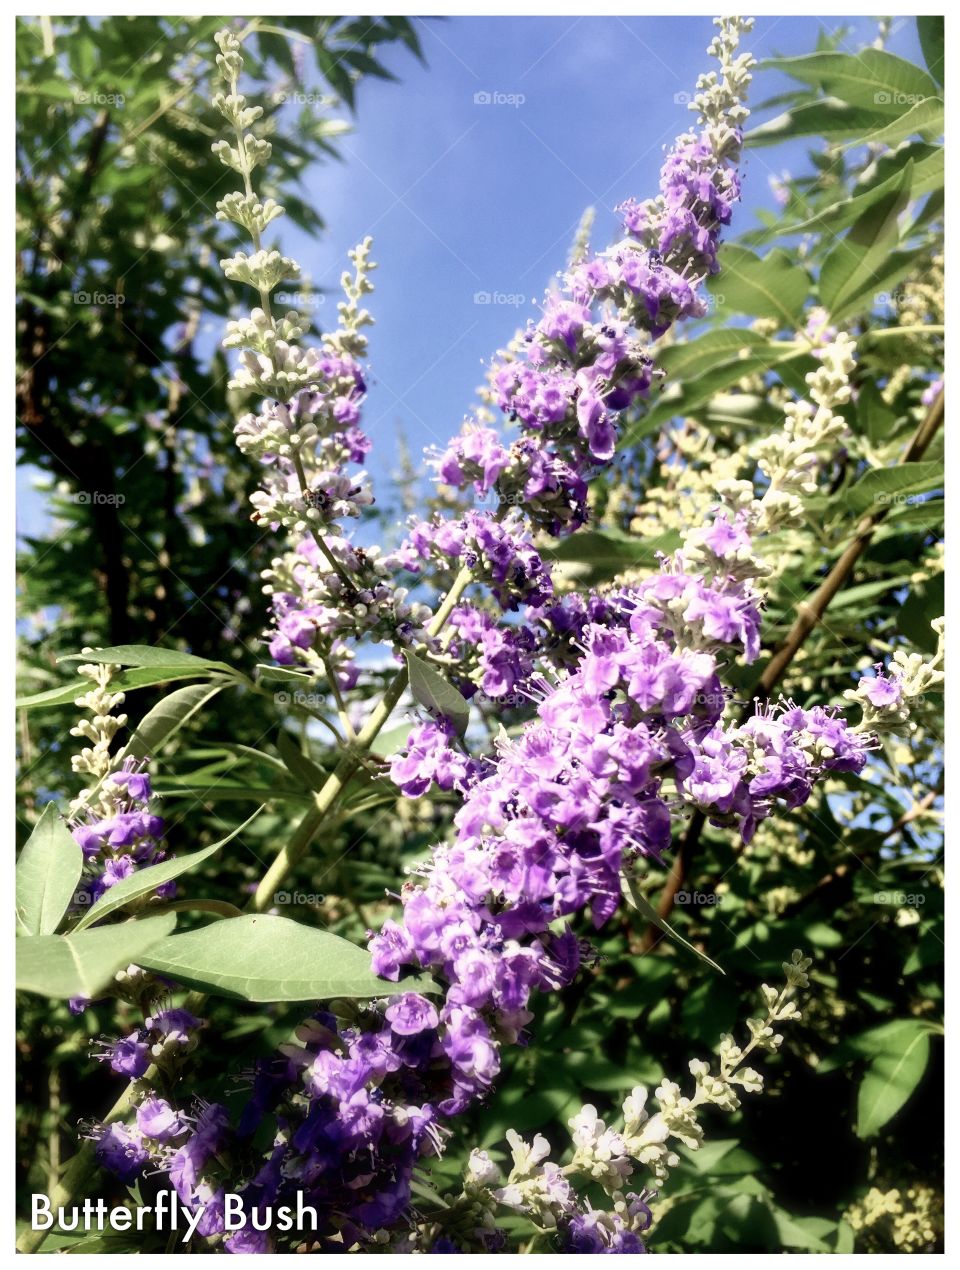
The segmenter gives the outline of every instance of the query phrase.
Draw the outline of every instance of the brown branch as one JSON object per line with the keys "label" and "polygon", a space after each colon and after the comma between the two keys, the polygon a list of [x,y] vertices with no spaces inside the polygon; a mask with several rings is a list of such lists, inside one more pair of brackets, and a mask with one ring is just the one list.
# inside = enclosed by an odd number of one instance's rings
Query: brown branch
{"label": "brown branch", "polygon": [[[822,620],[830,603],[849,580],[858,561],[870,544],[876,530],[887,514],[888,508],[882,507],[862,518],[852,539],[812,597],[798,606],[798,616],[785,641],[774,654],[760,678],[755,700],[745,708],[745,714],[751,713],[757,701],[767,698],[780,680],[810,634]],[[677,893],[684,885],[706,821],[704,813],[698,810],[694,814],[679,847],[658,904],[659,915],[666,919],[672,910]],[[944,393],[941,388],[896,466],[915,461],[923,456],[944,421]],[[649,951],[662,937],[662,932],[652,924],[645,933],[643,947]]]}

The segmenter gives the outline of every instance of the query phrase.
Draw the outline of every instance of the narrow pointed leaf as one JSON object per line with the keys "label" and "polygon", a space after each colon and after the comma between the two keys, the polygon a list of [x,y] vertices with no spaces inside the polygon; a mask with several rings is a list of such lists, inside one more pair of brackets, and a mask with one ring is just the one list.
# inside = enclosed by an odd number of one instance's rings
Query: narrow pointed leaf
{"label": "narrow pointed leaf", "polygon": [[215,922],[200,929],[173,936],[152,947],[138,963],[187,986],[216,995],[254,1002],[309,1001],[342,998],[370,999],[407,991],[429,992],[435,987],[426,975],[394,983],[380,979],[372,972],[370,953],[344,939],[281,916],[247,915]]}
{"label": "narrow pointed leaf", "polygon": [[48,803],[18,859],[15,877],[17,930],[28,935],[49,935],[56,931],[75,892],[82,870],[82,853],[54,804]]}
{"label": "narrow pointed leaf", "polygon": [[627,903],[670,938],[720,974],[726,974],[721,966],[699,950],[675,930],[658,912],[654,905],[636,889],[632,881],[626,874],[621,874]]}

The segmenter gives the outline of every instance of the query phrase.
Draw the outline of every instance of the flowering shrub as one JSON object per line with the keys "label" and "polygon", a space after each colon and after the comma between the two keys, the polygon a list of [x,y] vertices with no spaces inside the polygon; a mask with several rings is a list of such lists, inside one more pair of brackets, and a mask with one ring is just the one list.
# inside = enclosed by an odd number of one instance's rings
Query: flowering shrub
{"label": "flowering shrub", "polygon": [[[371,514],[363,414],[374,263],[369,238],[351,253],[336,324],[312,343],[308,322],[275,298],[301,271],[265,237],[285,208],[257,190],[273,150],[243,89],[242,31],[217,32],[221,136],[212,151],[240,186],[218,200],[217,217],[248,241],[220,263],[227,279],[254,292],[250,314],[229,322],[224,345],[234,358],[230,392],[250,405],[233,430],[253,481],[251,531],[271,534],[277,553],[264,571],[266,660],[253,670],[161,646],[119,645],[75,654],[85,681],[73,768],[88,784],[62,818],[48,806],[18,862],[19,986],[67,1002],[80,1027],[104,1000],[119,1005],[116,1028],[93,1055],[127,1084],[109,1114],[83,1117],[81,1147],[49,1198],[61,1214],[87,1190],[98,1165],[143,1204],[148,1193],[175,1195],[196,1248],[237,1253],[305,1251],[633,1253],[670,1239],[671,1175],[704,1142],[701,1107],[735,1113],[764,1080],[743,1061],[756,1051],[778,1052],[813,963],[799,951],[755,957],[782,966],[786,987],[761,986],[764,1015],[747,1019],[744,1045],[719,1032],[719,1066],[688,1060],[692,1094],[662,1074],[651,1114],[639,1071],[621,1085],[612,1117],[578,1095],[564,1103],[572,1147],[558,1164],[548,1137],[509,1123],[499,1142],[477,1143],[476,1129],[564,1013],[602,989],[608,961],[667,942],[706,976],[723,973],[699,932],[679,933],[672,914],[701,835],[753,860],[780,839],[785,853],[805,810],[844,790],[840,813],[854,821],[882,748],[925,740],[927,698],[942,682],[942,621],[933,648],[888,642],[888,656],[838,674],[828,696],[792,675],[804,642],[847,577],[828,572],[780,639],[765,631],[843,468],[864,459],[849,495],[862,514],[847,574],[880,523],[863,490],[938,489],[938,473],[917,471],[942,419],[942,384],[909,382],[921,424],[899,467],[873,463],[855,431],[872,337],[855,329],[842,288],[825,311],[792,314],[789,334],[733,327],[662,347],[664,337],[707,315],[711,287],[762,295],[743,247],[726,282],[721,238],[736,212],[753,57],[739,48],[753,23],[722,18],[691,103],[697,124],[667,151],[656,197],[621,204],[623,237],[596,254],[581,244],[533,323],[490,365],[483,406],[431,460],[440,493],[393,547],[364,546],[350,527]],[[301,721],[301,747],[285,734],[258,844],[274,857],[238,894],[195,896],[195,881],[251,824],[196,852],[169,852],[154,786],[163,781],[167,746],[223,693],[274,704]],[[311,876],[313,851],[350,819],[411,802],[439,832],[388,885],[388,904],[350,914],[351,939],[285,913],[290,878]],[[718,349],[730,350],[740,397],[760,400],[764,434],[713,455],[697,433],[667,432],[659,456],[667,478],[636,494],[634,473],[617,459],[688,384],[679,375],[659,398],[658,387],[684,346],[704,354],[705,396],[714,399]],[[624,531],[649,519],[660,524],[656,544],[597,587],[576,588],[563,567],[586,534],[614,557],[639,539]],[[219,1053],[220,999],[267,1005],[270,1022],[248,1063]],[[124,713],[130,691],[185,679],[132,727]],[[295,828],[267,817],[288,796],[307,806]],[[414,716],[398,737],[384,730],[398,706]],[[874,1229],[868,1205],[847,1227]],[[34,1251],[46,1233],[35,1227],[20,1244]],[[59,687],[25,704],[67,701]],[[929,1045],[932,1019],[908,1043]],[[825,262],[818,285],[824,301],[832,275]],[[875,1095],[863,1117],[881,1128]],[[333,741],[317,762],[318,730]]]}

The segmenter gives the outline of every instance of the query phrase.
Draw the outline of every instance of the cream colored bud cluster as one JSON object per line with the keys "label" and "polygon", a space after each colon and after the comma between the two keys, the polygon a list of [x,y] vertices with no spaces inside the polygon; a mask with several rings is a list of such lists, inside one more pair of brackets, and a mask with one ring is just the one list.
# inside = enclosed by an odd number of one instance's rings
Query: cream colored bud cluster
{"label": "cream colored bud cluster", "polygon": [[281,281],[296,280],[301,272],[297,262],[275,250],[259,250],[250,255],[238,251],[234,256],[220,261],[221,267],[228,279],[246,284],[262,292],[271,292]]}
{"label": "cream colored bud cluster", "polygon": [[361,299],[375,290],[369,274],[378,266],[371,259],[372,240],[369,236],[348,253],[353,269],[353,274],[345,270],[341,277],[341,285],[345,299],[338,303],[339,328],[326,337],[325,344],[332,352],[351,355],[356,358],[362,357],[366,350],[367,341],[362,332],[363,328],[373,324],[374,319],[367,309],[361,306]]}
{"label": "cream colored bud cluster", "polygon": [[109,664],[85,663],[77,666],[77,674],[92,682],[92,687],[74,700],[77,706],[91,713],[92,719],[82,719],[70,730],[70,734],[87,740],[92,744],[71,759],[73,770],[101,778],[111,767],[108,751],[116,732],[126,724],[128,716],[111,713],[126,700],[123,692],[110,692],[109,685],[118,668]]}
{"label": "cream colored bud cluster", "polygon": [[756,516],[756,527],[761,532],[768,532],[802,523],[804,514],[803,499],[817,492],[816,473],[824,450],[834,447],[847,431],[846,421],[834,410],[849,401],[851,393],[850,378],[855,366],[855,342],[847,333],[840,332],[834,341],[822,350],[820,367],[806,375],[811,400],[798,400],[785,405],[786,422],[781,432],[765,436],[749,451],[770,483],[761,500],[752,499],[752,486],[747,482],[736,482],[723,493],[736,503],[752,503]]}
{"label": "cream colored bud cluster", "polygon": [[[81,793],[70,805],[70,812],[74,813],[89,804],[115,763],[109,751],[117,732],[127,724],[127,715],[112,713],[126,700],[123,692],[111,691],[109,686],[118,668],[105,663],[82,663],[77,668],[77,673],[93,685],[75,699],[75,705],[91,714],[91,718],[81,718],[70,730],[70,735],[85,739],[89,745],[71,757],[72,771],[92,778],[93,785]],[[83,653],[91,653],[92,649],[83,649]]]}
{"label": "cream colored bud cluster", "polygon": [[753,18],[728,17],[713,19],[719,30],[706,51],[720,63],[719,71],[712,71],[699,77],[696,94],[689,107],[698,113],[698,123],[710,132],[717,154],[722,154],[741,145],[739,132],[749,115],[745,102],[756,59],[749,53],[737,54],[741,36],[753,29]]}
{"label": "cream colored bud cluster", "polygon": [[290,310],[280,319],[274,320],[266,314],[262,308],[256,307],[251,312],[250,317],[227,322],[227,334],[222,342],[225,348],[245,348],[272,357],[279,339],[287,344],[302,337],[307,329],[296,311]]}
{"label": "cream colored bud cluster", "polygon": [[876,689],[878,680],[868,677],[861,678],[856,689],[845,690],[844,698],[862,707],[862,717],[855,730],[880,735],[908,735],[918,727],[912,718],[916,703],[927,694],[941,688],[945,675],[942,669],[945,653],[945,619],[940,617],[930,624],[938,640],[934,654],[928,657],[919,652],[908,652],[902,648],[897,648],[884,670],[882,680],[890,689],[889,693],[878,696]]}
{"label": "cream colored bud cluster", "polygon": [[857,1252],[884,1252],[893,1251],[913,1253],[936,1252],[943,1235],[943,1197],[929,1187],[918,1185],[902,1190],[895,1188],[885,1191],[873,1186],[861,1201],[851,1206],[844,1215],[856,1234]]}
{"label": "cream colored bud cluster", "polygon": [[644,1230],[648,1220],[646,1204],[656,1193],[645,1189],[629,1199],[624,1192],[639,1165],[649,1170],[657,1184],[662,1184],[680,1161],[669,1140],[696,1151],[705,1139],[698,1113],[707,1105],[733,1113],[740,1105],[740,1093],[760,1093],[764,1085],[761,1075],[743,1062],[754,1051],[776,1052],[784,1040],[775,1025],[802,1018],[792,996],[809,985],[810,960],[797,950],[783,965],[786,982],[780,990],[765,984],[760,987],[765,1010],[762,1016],[747,1020],[748,1042],[741,1048],[730,1035],[720,1039],[718,1070],[703,1060],[693,1059],[688,1066],[695,1083],[692,1096],[686,1096],[678,1083],[665,1079],[655,1090],[656,1111],[648,1110],[648,1088],[637,1084],[621,1103],[622,1127],[606,1124],[592,1104],[586,1104],[568,1120],[573,1146],[567,1164],[559,1165],[550,1160],[550,1143],[539,1133],[529,1143],[511,1128],[506,1134],[513,1164],[502,1186],[498,1168],[483,1151],[471,1154],[463,1186],[475,1198],[486,1187],[495,1203],[530,1216],[544,1230],[551,1231],[578,1209],[583,1198],[576,1193],[599,1184],[610,1199],[610,1208],[599,1213],[588,1203],[590,1214],[602,1222],[605,1212],[610,1231]]}
{"label": "cream colored bud cluster", "polygon": [[304,348],[280,339],[271,340],[270,353],[257,353],[250,349],[244,349],[235,373],[229,382],[229,388],[256,392],[286,402],[300,389],[316,382],[321,376],[319,351],[313,347]]}

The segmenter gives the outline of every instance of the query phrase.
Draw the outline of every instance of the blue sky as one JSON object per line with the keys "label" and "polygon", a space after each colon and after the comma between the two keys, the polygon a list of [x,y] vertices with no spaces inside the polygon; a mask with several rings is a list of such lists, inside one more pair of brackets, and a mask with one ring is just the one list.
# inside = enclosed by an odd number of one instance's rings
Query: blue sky
{"label": "blue sky", "polygon": [[[602,248],[615,234],[614,205],[631,195],[641,200],[655,192],[664,148],[693,118],[677,95],[692,92],[697,75],[711,64],[704,51],[713,31],[710,17],[568,17],[417,19],[426,65],[419,64],[404,48],[389,49],[383,58],[401,82],[366,81],[360,88],[354,132],[341,140],[342,162],[317,166],[308,175],[306,191],[327,221],[326,234],[314,240],[285,226],[281,241],[319,287],[336,290],[348,248],[368,233],[373,235],[377,290],[368,303],[378,322],[371,332],[371,380],[364,425],[375,443],[369,470],[381,483],[395,466],[397,428],[402,428],[415,454],[456,432],[484,374],[482,364],[530,316],[552,275],[563,266],[577,223],[589,204],[598,210],[592,245]],[[851,29],[842,46],[853,52],[876,34],[871,18],[759,17],[748,45],[759,58],[812,51],[821,25]],[[756,208],[773,207],[769,176],[804,166],[802,144],[748,152],[742,202],[732,232],[753,226]],[[920,58],[913,18],[896,19],[888,49],[911,59]],[[19,502],[20,527],[36,530],[43,517],[43,501],[30,492]],[[753,83],[754,102],[784,90],[790,82],[775,72],[762,72]],[[334,293],[318,309],[319,323],[334,319]],[[219,333],[212,323],[204,335],[212,341]],[[477,303],[478,294],[496,297],[493,303]]]}

